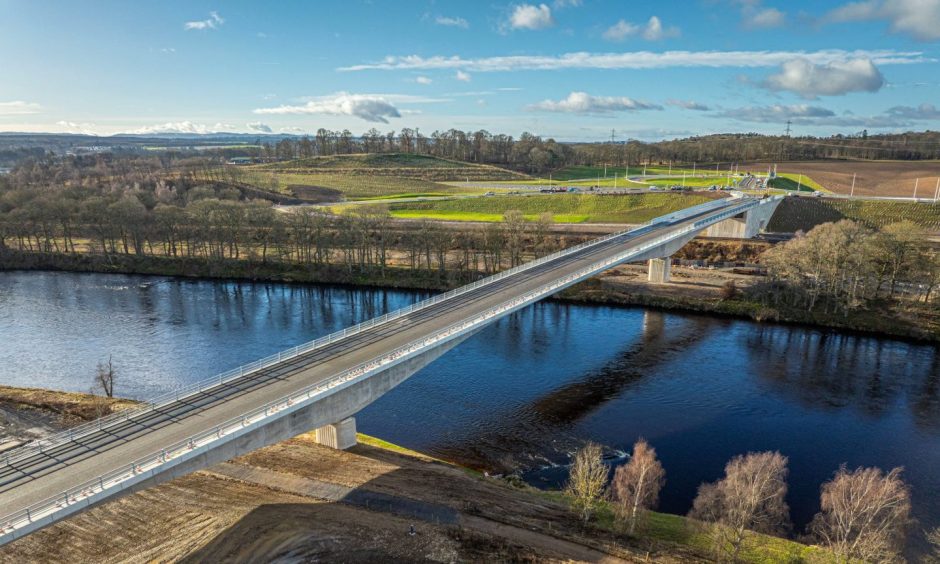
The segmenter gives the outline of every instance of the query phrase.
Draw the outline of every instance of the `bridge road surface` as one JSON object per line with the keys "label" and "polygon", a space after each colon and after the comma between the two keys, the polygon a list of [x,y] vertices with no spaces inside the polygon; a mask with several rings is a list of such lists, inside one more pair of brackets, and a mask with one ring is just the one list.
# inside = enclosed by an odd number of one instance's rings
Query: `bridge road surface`
{"label": "bridge road surface", "polygon": [[[303,354],[124,421],[115,422],[102,429],[7,465],[0,463],[0,519],[33,504],[50,498],[139,458],[160,452],[167,445],[182,441],[197,433],[214,429],[217,425],[318,382],[328,380],[338,373],[424,337],[433,335],[452,325],[628,249],[710,216],[722,213],[728,206],[722,206],[681,220],[660,223],[615,238],[507,277],[349,336]],[[734,205],[742,200],[728,199],[728,205]]]}

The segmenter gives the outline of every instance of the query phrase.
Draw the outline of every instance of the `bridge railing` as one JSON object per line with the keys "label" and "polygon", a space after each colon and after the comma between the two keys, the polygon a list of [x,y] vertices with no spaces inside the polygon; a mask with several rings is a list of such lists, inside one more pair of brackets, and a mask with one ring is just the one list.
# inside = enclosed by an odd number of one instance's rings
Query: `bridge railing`
{"label": "bridge railing", "polygon": [[[573,246],[511,268],[469,284],[429,298],[308,342],[263,358],[189,385],[178,388],[149,400],[142,406],[120,411],[31,442],[10,451],[2,457],[6,465],[56,446],[88,435],[108,426],[135,418],[170,404],[260,370],[297,357],[380,324],[395,320],[414,312],[463,294],[546,263],[629,234],[636,234],[649,229],[657,223],[658,218],[641,226],[617,232]],[[729,200],[723,199],[688,208],[686,216],[726,205]]]}
{"label": "bridge railing", "polygon": [[111,489],[124,489],[155,475],[159,469],[176,459],[199,454],[228,435],[256,428],[268,418],[288,409],[297,409],[320,396],[327,395],[340,386],[345,387],[386,368],[473,330],[478,326],[587,277],[638,255],[665,242],[699,229],[698,222],[588,266],[539,288],[490,308],[469,319],[452,324],[433,335],[416,340],[389,352],[345,370],[324,381],[306,387],[180,441],[168,444],[159,451],[140,458],[39,502],[7,515],[0,515],[0,542],[6,534],[16,536],[17,531],[35,522],[50,519],[58,512],[78,504],[87,506],[98,501],[99,494]]}

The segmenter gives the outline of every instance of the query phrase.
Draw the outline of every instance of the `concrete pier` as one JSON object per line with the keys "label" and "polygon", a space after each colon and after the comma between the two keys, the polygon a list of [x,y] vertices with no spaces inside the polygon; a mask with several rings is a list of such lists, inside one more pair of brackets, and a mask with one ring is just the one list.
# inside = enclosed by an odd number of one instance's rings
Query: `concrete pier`
{"label": "concrete pier", "polygon": [[670,281],[671,267],[671,258],[667,257],[668,258],[659,258],[649,259],[648,263],[649,267],[648,276],[648,282],[655,283],[661,284]]}
{"label": "concrete pier", "polygon": [[316,443],[340,450],[345,450],[357,444],[355,417],[349,417],[337,423],[329,424],[315,430]]}

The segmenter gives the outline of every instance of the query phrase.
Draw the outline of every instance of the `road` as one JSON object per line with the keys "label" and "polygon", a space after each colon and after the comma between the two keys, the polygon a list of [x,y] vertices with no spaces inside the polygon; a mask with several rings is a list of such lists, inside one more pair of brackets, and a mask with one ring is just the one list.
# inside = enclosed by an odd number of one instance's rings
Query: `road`
{"label": "road", "polygon": [[671,230],[722,212],[724,207],[670,223],[660,223],[610,240],[518,273],[355,334],[281,363],[182,399],[169,405],[108,426],[103,429],[0,468],[0,508],[8,514],[49,498],[136,459],[157,453],[166,445],[182,441],[197,433],[211,431],[219,422],[226,421],[316,383],[327,380],[338,373],[421,338],[437,334],[451,325],[488,310],[513,298],[535,290],[624,250],[629,246],[650,241]]}

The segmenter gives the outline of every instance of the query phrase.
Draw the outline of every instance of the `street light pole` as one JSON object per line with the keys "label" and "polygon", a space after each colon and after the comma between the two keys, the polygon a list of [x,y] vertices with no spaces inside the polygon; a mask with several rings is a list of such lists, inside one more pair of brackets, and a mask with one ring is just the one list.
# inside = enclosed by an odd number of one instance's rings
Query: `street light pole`
{"label": "street light pole", "polygon": [[854,191],[856,180],[856,173],[853,173],[853,177],[850,195],[850,197],[854,197]]}

